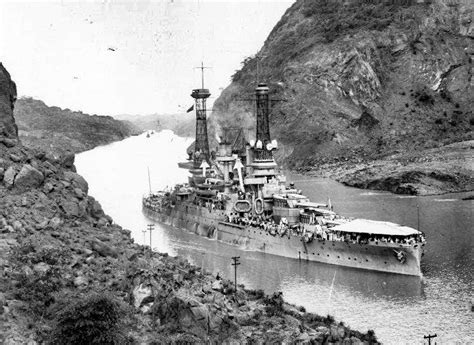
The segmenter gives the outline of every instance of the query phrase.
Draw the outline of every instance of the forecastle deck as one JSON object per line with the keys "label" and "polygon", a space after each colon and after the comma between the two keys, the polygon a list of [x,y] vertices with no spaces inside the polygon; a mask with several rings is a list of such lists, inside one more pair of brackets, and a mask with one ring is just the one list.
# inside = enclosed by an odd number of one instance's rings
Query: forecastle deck
{"label": "forecastle deck", "polygon": [[[143,211],[146,216],[156,221],[170,225],[177,228],[185,229],[198,235],[216,239],[223,242],[243,247],[245,249],[296,259],[312,261],[377,271],[408,275],[421,276],[420,264],[422,252],[421,244],[407,244],[372,242],[368,244],[357,244],[340,241],[319,240],[315,239],[307,244],[301,236],[287,234],[283,236],[277,235],[273,236],[268,232],[257,227],[241,225],[225,222],[225,211],[212,209],[190,203],[182,203],[174,206],[153,209],[143,204]],[[400,260],[396,255],[402,251],[404,260]]]}

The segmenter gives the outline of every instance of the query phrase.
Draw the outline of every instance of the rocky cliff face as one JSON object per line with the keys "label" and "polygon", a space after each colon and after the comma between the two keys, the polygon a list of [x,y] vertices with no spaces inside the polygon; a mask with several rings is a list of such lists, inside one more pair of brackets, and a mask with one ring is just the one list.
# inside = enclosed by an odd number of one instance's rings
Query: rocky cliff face
{"label": "rocky cliff face", "polygon": [[18,131],[13,116],[14,103],[15,103],[17,95],[15,83],[11,79],[10,75],[0,62],[0,140],[7,138],[12,139],[17,139]]}
{"label": "rocky cliff face", "polygon": [[[183,260],[152,252],[134,242],[128,231],[113,223],[112,219],[104,213],[99,203],[88,195],[88,183],[74,170],[74,155],[67,155],[57,159],[49,153],[19,145],[12,146],[0,141],[0,272],[0,344],[91,344],[223,343],[270,342],[274,343],[317,342],[376,343],[373,332],[361,333],[335,323],[333,318],[306,313],[300,308],[286,304],[280,294],[265,296],[262,291],[247,291],[242,288],[235,295],[230,281],[216,279],[209,274]],[[14,125],[10,103],[8,109],[0,109],[0,119],[12,129]],[[1,87],[0,99],[8,99],[11,89]]]}
{"label": "rocky cliff face", "polygon": [[255,85],[257,62],[259,60],[259,78],[270,83],[274,98],[285,101],[275,102],[271,116],[272,136],[280,141],[279,159],[289,167],[307,171],[317,169],[323,164],[351,161],[362,162],[405,152],[420,152],[455,142],[472,139],[474,98],[474,32],[473,3],[469,1],[383,1],[377,2],[362,0],[350,1],[298,0],[284,15],[274,28],[256,57],[246,59],[241,70],[234,74],[232,83],[214,104],[214,123],[219,127],[243,123],[253,133],[254,119],[251,104],[239,100],[250,97]]}
{"label": "rocky cliff face", "polygon": [[121,140],[132,135],[138,134],[142,131],[127,121],[119,121],[109,116],[90,115],[79,112],[52,106],[47,106],[44,102],[30,98],[20,98],[16,103],[14,113],[19,132],[19,138],[25,146],[38,148],[43,150],[47,150],[58,155],[68,152],[76,153],[91,149],[97,146],[102,145]]}

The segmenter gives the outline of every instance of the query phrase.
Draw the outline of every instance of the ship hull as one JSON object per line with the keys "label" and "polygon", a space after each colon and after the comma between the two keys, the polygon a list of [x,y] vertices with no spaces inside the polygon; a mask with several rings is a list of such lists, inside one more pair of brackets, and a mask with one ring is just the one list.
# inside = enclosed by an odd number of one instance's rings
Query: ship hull
{"label": "ship hull", "polygon": [[[250,226],[244,226],[222,221],[224,217],[224,211],[218,210],[212,210],[194,205],[179,205],[157,210],[143,206],[143,212],[150,219],[178,228],[187,230],[201,236],[217,239],[219,241],[238,246],[243,249],[271,254],[290,258],[376,271],[415,276],[421,276],[420,264],[423,247],[419,245],[410,246],[406,245],[385,243],[361,244],[348,243],[343,241],[314,240],[306,243],[301,236],[273,235],[262,229]],[[404,256],[403,263],[398,259],[396,253],[403,250]]]}

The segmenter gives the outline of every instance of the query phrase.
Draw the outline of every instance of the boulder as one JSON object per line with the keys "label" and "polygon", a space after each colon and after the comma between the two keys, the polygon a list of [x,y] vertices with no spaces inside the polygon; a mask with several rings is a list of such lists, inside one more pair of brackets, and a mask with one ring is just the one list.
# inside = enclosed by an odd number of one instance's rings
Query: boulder
{"label": "boulder", "polygon": [[217,280],[212,283],[212,289],[216,291],[222,291],[223,289],[223,285],[221,280]]}
{"label": "boulder", "polygon": [[37,230],[41,230],[47,227],[48,225],[48,220],[44,220],[40,222],[38,222],[35,226],[35,227]]}
{"label": "boulder", "polygon": [[140,308],[144,303],[145,300],[147,304],[148,303],[152,300],[153,300],[153,295],[152,286],[148,284],[140,284],[134,288],[133,291],[133,299],[135,308]]}
{"label": "boulder", "polygon": [[13,154],[9,154],[11,155],[9,156],[12,161],[15,162],[20,162],[22,159],[23,158],[19,155],[15,154],[11,153]]}
{"label": "boulder", "polygon": [[17,231],[21,230],[22,228],[23,227],[21,222],[17,220],[15,220],[12,225],[14,230]]}
{"label": "boulder", "polygon": [[14,167],[12,166],[10,166],[6,171],[4,174],[3,180],[5,185],[7,188],[11,188],[12,187],[14,183],[15,177],[17,173]]}
{"label": "boulder", "polygon": [[97,202],[94,198],[90,197],[89,196],[90,213],[95,219],[99,219],[104,216],[104,212],[99,202]]}
{"label": "boulder", "polygon": [[86,195],[88,192],[88,184],[86,180],[80,175],[74,172],[68,171],[64,171],[64,176],[65,180],[72,184],[74,188],[78,188],[81,189]]}
{"label": "boulder", "polygon": [[74,167],[75,155],[72,153],[67,153],[60,158],[61,165],[66,168],[72,168]]}
{"label": "boulder", "polygon": [[0,138],[0,143],[1,143],[8,148],[14,147],[14,146],[18,144],[18,140],[17,139],[5,138]]}
{"label": "boulder", "polygon": [[51,268],[52,267],[44,262],[42,262],[35,264],[33,267],[33,271],[42,275],[46,274]]}
{"label": "boulder", "polygon": [[26,189],[39,187],[43,183],[44,179],[43,175],[40,171],[28,164],[24,164],[19,173],[15,176],[14,187],[22,190]]}
{"label": "boulder", "polygon": [[52,164],[48,161],[45,161],[43,164],[44,168],[51,173],[55,173],[57,172],[57,168]]}
{"label": "boulder", "polygon": [[82,189],[78,188],[74,188],[74,192],[75,196],[79,199],[83,199],[84,197],[84,191],[83,193]]}
{"label": "boulder", "polygon": [[62,223],[61,219],[58,217],[53,217],[48,223],[48,227],[52,228],[54,230],[58,228]]}
{"label": "boulder", "polygon": [[95,241],[91,243],[91,249],[96,252],[100,255],[104,257],[110,256],[116,258],[118,255],[118,250],[98,240],[95,240]]}
{"label": "boulder", "polygon": [[76,277],[73,282],[76,287],[81,288],[85,288],[88,284],[88,280],[85,276],[81,275],[80,275]]}
{"label": "boulder", "polygon": [[73,200],[62,200],[60,204],[61,208],[68,217],[77,217],[81,216],[81,211],[77,202]]}
{"label": "boulder", "polygon": [[53,191],[54,190],[54,186],[49,182],[47,182],[46,184],[45,182],[43,189],[45,193],[49,193]]}

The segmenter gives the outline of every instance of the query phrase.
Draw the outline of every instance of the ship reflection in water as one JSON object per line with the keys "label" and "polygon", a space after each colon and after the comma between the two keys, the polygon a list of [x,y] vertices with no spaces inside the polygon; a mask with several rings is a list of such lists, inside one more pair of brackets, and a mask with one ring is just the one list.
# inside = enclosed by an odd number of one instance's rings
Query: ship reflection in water
{"label": "ship reflection in water", "polygon": [[[286,301],[306,307],[307,311],[323,315],[328,314],[358,330],[374,329],[380,340],[385,343],[420,343],[429,332],[438,334],[437,343],[468,343],[471,339],[474,315],[468,307],[473,292],[472,213],[473,201],[461,201],[462,195],[452,195],[419,198],[398,196],[393,194],[348,188],[329,180],[287,174],[288,179],[314,201],[325,201],[329,195],[337,212],[347,216],[399,222],[417,228],[417,204],[420,210],[420,228],[427,234],[428,243],[422,263],[423,278],[374,272],[274,256],[268,254],[246,251],[157,223],[153,236],[153,247],[160,251],[181,256],[215,274],[219,273],[233,280],[232,256],[240,256],[241,264],[238,268],[238,281],[253,289],[263,289],[267,292],[282,291]],[[77,170],[89,181],[91,195],[100,201],[104,209],[119,224],[131,230],[136,242],[148,244],[149,236],[144,240],[143,231],[149,221],[141,213],[141,197],[148,189],[147,167],[151,168],[152,188],[157,189],[187,180],[187,171],[178,168],[177,163],[186,158],[185,150],[192,141],[174,136],[171,132],[165,131],[146,138],[146,134],[76,155]]]}

